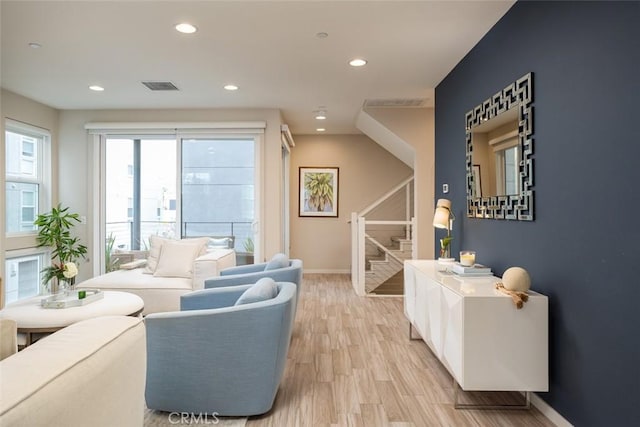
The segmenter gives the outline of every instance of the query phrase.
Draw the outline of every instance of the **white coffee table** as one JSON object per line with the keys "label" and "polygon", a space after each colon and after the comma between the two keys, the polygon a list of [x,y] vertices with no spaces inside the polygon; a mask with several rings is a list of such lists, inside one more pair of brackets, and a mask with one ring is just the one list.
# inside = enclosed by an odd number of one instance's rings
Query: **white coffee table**
{"label": "white coffee table", "polygon": [[113,291],[104,291],[104,298],[98,300],[86,305],[59,309],[41,307],[41,300],[50,296],[43,295],[30,298],[7,305],[0,313],[0,318],[6,318],[15,320],[17,324],[18,336],[18,343],[26,347],[32,343],[33,334],[51,333],[82,320],[109,315],[139,316],[144,307],[143,299],[132,293]]}

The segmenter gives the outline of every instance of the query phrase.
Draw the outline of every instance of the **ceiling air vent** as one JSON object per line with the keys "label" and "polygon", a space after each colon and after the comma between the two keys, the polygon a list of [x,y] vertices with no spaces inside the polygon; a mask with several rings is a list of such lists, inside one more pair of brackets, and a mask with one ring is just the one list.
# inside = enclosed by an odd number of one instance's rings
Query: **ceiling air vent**
{"label": "ceiling air vent", "polygon": [[172,82],[168,81],[143,81],[142,83],[148,88],[153,91],[175,91],[179,90]]}
{"label": "ceiling air vent", "polygon": [[418,108],[426,106],[427,98],[415,98],[403,99],[397,98],[395,99],[369,99],[365,100],[363,107],[366,108],[392,108],[396,107],[401,108]]}

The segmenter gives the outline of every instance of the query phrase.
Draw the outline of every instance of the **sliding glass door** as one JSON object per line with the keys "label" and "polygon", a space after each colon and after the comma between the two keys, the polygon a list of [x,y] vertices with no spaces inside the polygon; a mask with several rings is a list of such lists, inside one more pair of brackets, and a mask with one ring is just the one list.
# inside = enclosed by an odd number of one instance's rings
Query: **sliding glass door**
{"label": "sliding glass door", "polygon": [[[148,138],[138,137],[107,137],[103,139],[105,143],[105,178],[104,205],[105,219],[104,234],[105,244],[113,251],[126,252],[149,249],[149,236],[156,235],[173,238],[208,236],[213,237],[234,236],[236,252],[252,254],[256,237],[258,205],[256,196],[257,170],[257,140],[254,136],[244,137],[189,137],[177,138],[173,136]],[[238,263],[244,263],[245,256],[238,259]]]}
{"label": "sliding glass door", "polygon": [[180,236],[176,231],[176,139],[108,138],[106,145],[106,197],[105,201],[106,239],[111,240],[113,248],[124,250],[147,250],[150,235],[158,235],[166,237]]}
{"label": "sliding glass door", "polygon": [[185,237],[206,236],[234,236],[236,249],[243,249],[253,241],[252,225],[255,219],[255,152],[253,139],[182,139],[181,219],[181,235]]}

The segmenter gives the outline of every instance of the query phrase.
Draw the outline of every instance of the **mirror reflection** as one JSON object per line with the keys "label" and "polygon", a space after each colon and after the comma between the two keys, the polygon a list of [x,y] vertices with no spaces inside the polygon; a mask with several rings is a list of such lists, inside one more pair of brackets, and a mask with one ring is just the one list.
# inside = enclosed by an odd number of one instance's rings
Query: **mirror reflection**
{"label": "mirror reflection", "polygon": [[505,112],[481,123],[472,129],[473,152],[472,156],[474,180],[476,180],[473,191],[473,197],[489,197],[501,195],[516,195],[520,192],[518,178],[520,152],[518,134],[518,117],[517,108],[511,108]]}

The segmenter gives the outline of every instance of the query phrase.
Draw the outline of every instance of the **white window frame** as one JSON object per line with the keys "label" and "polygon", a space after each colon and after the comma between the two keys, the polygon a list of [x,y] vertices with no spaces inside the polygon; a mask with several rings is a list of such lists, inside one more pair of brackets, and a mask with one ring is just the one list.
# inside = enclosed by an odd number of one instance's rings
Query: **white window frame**
{"label": "white window frame", "polygon": [[[49,131],[41,128],[9,119],[5,119],[5,133],[10,132],[34,138],[35,145],[34,149],[36,154],[34,159],[36,172],[35,177],[5,173],[5,183],[12,182],[19,183],[34,184],[38,186],[38,197],[36,203],[37,210],[36,216],[51,208],[51,189],[52,185],[51,172],[51,135]],[[5,229],[5,240],[8,250],[18,247],[25,247],[24,244],[16,244],[16,240],[26,237],[33,237],[33,243],[30,247],[35,247],[35,237],[37,234],[37,230],[29,231],[15,231],[11,232]],[[20,160],[22,163],[24,155],[21,146]],[[22,220],[22,211],[19,216]]]}

